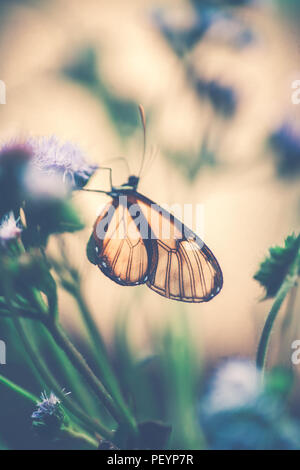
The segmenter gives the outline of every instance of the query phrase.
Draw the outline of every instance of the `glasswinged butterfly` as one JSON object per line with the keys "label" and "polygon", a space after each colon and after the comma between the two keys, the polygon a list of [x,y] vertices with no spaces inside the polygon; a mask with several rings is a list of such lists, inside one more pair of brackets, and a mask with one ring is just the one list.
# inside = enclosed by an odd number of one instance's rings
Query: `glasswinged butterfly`
{"label": "glasswinged butterfly", "polygon": [[[88,258],[93,264],[97,265],[104,274],[119,285],[126,286],[134,286],[145,284],[157,293],[169,299],[193,303],[209,301],[219,293],[223,284],[223,277],[221,269],[214,255],[201,239],[174,216],[137,191],[140,176],[129,176],[128,182],[118,187],[114,187],[111,180],[111,191],[105,191],[85,190],[104,193],[112,198],[106,206],[96,220],[92,234],[88,243],[87,252]],[[143,106],[139,107],[144,133],[144,161],[146,142],[146,132],[145,117]]]}

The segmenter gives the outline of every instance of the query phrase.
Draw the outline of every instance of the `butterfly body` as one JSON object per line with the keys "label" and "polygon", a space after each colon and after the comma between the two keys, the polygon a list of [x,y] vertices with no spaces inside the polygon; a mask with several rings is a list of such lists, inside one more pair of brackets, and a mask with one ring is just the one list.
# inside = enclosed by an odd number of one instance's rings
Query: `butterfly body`
{"label": "butterfly body", "polygon": [[131,175],[126,183],[118,187],[113,187],[107,194],[113,199],[106,206],[95,222],[94,229],[88,245],[88,256],[90,261],[98,266],[105,275],[118,284],[124,286],[134,286],[145,284],[157,293],[167,298],[187,302],[207,302],[219,293],[223,284],[222,270],[213,254],[200,238],[173,215],[137,191],[139,178]]}

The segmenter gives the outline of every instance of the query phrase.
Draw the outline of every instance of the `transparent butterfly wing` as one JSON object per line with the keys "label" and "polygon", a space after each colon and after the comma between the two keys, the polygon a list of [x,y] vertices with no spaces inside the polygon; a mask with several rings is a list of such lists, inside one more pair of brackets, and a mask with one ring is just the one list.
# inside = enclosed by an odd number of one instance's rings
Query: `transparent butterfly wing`
{"label": "transparent butterfly wing", "polygon": [[148,267],[148,252],[143,239],[133,220],[129,210],[130,206],[121,202],[121,204],[117,198],[110,202],[105,208],[97,219],[94,228],[93,236],[94,240],[96,255],[96,261],[102,272],[115,282],[121,285],[136,285],[145,283],[147,279]]}
{"label": "transparent butterfly wing", "polygon": [[159,294],[170,299],[187,302],[205,302],[210,300],[220,292],[223,284],[223,277],[221,269],[214,255],[201,239],[171,214],[140,194],[139,203],[150,225],[153,236],[151,241],[152,253],[147,282],[147,286]]}
{"label": "transparent butterfly wing", "polygon": [[95,224],[93,237],[96,253],[96,263],[104,274],[114,281],[121,285],[136,285],[146,283],[148,287],[157,293],[167,298],[187,302],[207,302],[219,293],[223,284],[223,278],[221,269],[214,255],[201,239],[171,214],[138,192],[128,190],[121,193],[108,204],[98,218]]}

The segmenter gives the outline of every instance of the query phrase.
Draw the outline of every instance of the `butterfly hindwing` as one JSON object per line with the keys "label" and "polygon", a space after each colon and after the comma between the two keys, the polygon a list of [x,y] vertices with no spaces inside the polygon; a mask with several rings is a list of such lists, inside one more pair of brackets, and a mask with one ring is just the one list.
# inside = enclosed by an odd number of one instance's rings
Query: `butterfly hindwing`
{"label": "butterfly hindwing", "polygon": [[154,255],[149,277],[147,283],[148,287],[163,296],[171,299],[188,302],[204,302],[209,300],[215,296],[221,290],[222,284],[222,275],[217,266],[211,258],[211,253],[205,245],[200,247],[196,240],[191,239],[187,240],[177,240],[177,245],[175,249],[160,240],[155,241],[157,255]]}
{"label": "butterfly hindwing", "polygon": [[211,300],[221,290],[223,282],[222,270],[213,254],[200,238],[170,213],[140,194],[139,203],[142,209],[147,215],[154,236],[151,240],[152,248],[152,255],[147,282],[147,286],[159,294],[167,298],[187,302],[205,302]]}

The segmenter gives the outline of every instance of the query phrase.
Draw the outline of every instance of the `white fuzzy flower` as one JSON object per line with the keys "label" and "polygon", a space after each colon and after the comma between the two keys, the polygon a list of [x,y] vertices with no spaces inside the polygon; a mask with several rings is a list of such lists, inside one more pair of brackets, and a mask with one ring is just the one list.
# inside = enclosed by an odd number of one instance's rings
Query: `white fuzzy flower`
{"label": "white fuzzy flower", "polygon": [[88,164],[84,155],[80,148],[73,144],[68,142],[62,143],[54,136],[50,137],[31,138],[26,142],[32,149],[33,153],[33,157],[31,161],[32,166],[48,176],[55,175],[60,175],[64,182],[68,183],[72,189],[79,189],[85,185],[99,166]]}
{"label": "white fuzzy flower", "polygon": [[244,359],[236,359],[232,360],[229,360],[218,368],[212,380],[210,391],[206,403],[209,413],[215,413],[223,410],[227,410],[244,406],[254,401],[259,395],[261,391],[261,375],[254,362]]}
{"label": "white fuzzy flower", "polygon": [[0,223],[0,244],[5,247],[8,242],[19,237],[22,231],[21,227],[19,225],[19,221],[15,219],[13,212],[8,213],[10,214],[5,215],[2,219]]}

